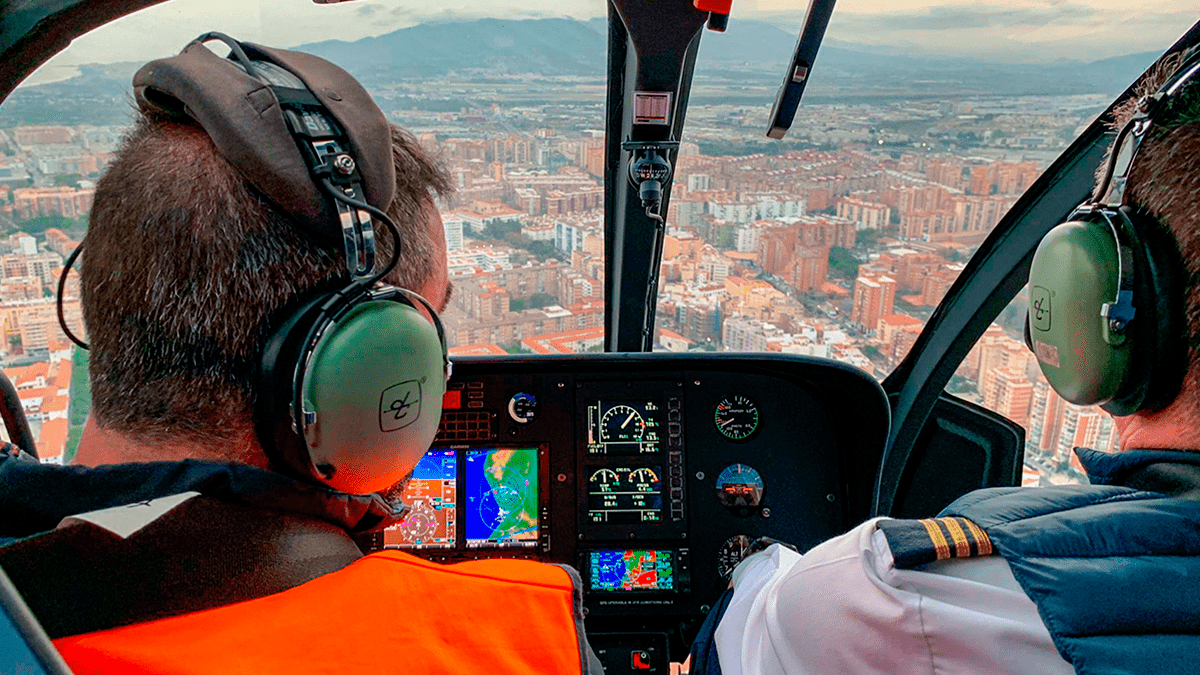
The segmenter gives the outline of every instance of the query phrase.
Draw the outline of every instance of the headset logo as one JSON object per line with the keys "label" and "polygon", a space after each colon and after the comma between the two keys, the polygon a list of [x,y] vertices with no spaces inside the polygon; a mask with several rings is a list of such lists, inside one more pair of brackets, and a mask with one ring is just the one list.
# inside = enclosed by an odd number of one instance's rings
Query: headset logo
{"label": "headset logo", "polygon": [[419,419],[421,412],[421,384],[419,380],[410,380],[389,387],[382,392],[380,402],[380,429],[384,432],[396,431],[410,425]]}
{"label": "headset logo", "polygon": [[1052,322],[1051,303],[1052,291],[1040,286],[1033,286],[1031,290],[1031,299],[1030,312],[1032,327],[1040,331],[1050,331]]}

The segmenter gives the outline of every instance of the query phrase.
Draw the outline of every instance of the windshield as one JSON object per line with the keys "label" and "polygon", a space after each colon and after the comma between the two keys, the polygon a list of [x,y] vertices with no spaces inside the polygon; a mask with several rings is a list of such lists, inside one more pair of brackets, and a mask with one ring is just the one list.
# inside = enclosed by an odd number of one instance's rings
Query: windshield
{"label": "windshield", "polygon": [[[839,4],[792,130],[783,142],[765,139],[766,116],[804,15],[794,2],[737,2],[727,34],[704,33],[668,216],[655,333],[656,349],[800,353],[843,360],[882,378],[899,362],[964,263],[1006,210],[1056,154],[1193,20],[1167,3],[1091,0],[1068,5],[1025,2],[997,6],[916,1],[887,5],[849,0]],[[454,355],[600,351],[604,336],[604,200],[607,4],[600,0],[576,0],[537,7],[505,0],[451,0],[437,4],[370,2],[316,5],[306,0],[178,0],[144,10],[85,35],[31,76],[0,108],[0,224],[6,237],[0,299],[5,318],[3,366],[20,390],[44,458],[68,460],[88,410],[86,353],[72,350],[54,320],[52,297],[57,271],[86,230],[92,190],[132,118],[130,76],[144,61],[173,54],[202,31],[219,30],[244,40],[310,51],[342,65],[364,83],[390,119],[407,127],[446,161],[457,192],[440,204],[455,291],[443,318]],[[987,402],[978,359],[969,359],[951,389]],[[1006,347],[1018,338],[1024,308],[1014,305],[992,335]],[[77,284],[69,283],[65,303],[67,322],[82,335]],[[1027,376],[1035,369],[1014,359],[1002,363]],[[1008,412],[1027,422],[1033,403]]]}

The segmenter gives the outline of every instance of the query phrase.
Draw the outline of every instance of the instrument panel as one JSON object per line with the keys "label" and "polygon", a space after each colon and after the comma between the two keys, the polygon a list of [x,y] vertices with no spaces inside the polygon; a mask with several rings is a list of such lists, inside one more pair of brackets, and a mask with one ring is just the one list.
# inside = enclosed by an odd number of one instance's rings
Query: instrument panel
{"label": "instrument panel", "polygon": [[401,548],[428,559],[447,562],[490,557],[521,557],[571,565],[582,573],[587,630],[680,632],[701,619],[728,584],[729,575],[753,540],[764,535],[794,544],[803,551],[865,519],[888,428],[888,403],[878,384],[865,373],[839,363],[805,357],[653,354],[456,359],[436,443],[417,465],[403,495],[411,510],[405,521],[378,534],[374,546]]}

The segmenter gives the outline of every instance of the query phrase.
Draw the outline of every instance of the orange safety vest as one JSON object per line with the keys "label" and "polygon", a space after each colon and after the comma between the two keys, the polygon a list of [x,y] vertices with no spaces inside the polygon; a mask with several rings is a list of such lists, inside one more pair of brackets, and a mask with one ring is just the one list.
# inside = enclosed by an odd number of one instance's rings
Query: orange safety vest
{"label": "orange safety vest", "polygon": [[583,636],[573,575],[561,567],[531,561],[500,559],[438,565],[395,550],[368,555],[343,569],[274,595],[181,616],[58,639],[53,642],[74,673],[248,674],[349,673],[583,673]]}

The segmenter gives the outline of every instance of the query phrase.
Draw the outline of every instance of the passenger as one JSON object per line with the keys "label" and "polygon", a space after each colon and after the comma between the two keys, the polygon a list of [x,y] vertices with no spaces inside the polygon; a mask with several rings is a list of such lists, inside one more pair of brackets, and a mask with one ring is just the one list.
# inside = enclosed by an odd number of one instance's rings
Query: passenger
{"label": "passenger", "polygon": [[[91,409],[73,466],[43,465],[9,445],[0,455],[0,561],[76,672],[224,673],[229,672],[585,672],[598,668],[582,631],[580,581],[572,569],[528,561],[496,560],[441,567],[393,550],[364,557],[350,536],[401,522],[402,505],[380,494],[347,494],[283,470],[255,433],[255,404],[266,392],[257,377],[267,340],[281,312],[317,290],[345,287],[347,272],[340,237],[329,246],[306,234],[294,213],[281,208],[262,175],[245,171],[196,120],[138,89],[139,116],[97,187],[81,262],[82,309],[90,340]],[[394,166],[394,199],[383,205],[400,230],[400,259],[385,281],[420,294],[442,309],[450,296],[444,230],[433,198],[450,192],[448,173],[408,132],[392,125],[390,147],[371,148]],[[312,90],[337,101],[359,91],[366,106],[349,114],[379,120],[383,140],[389,135],[387,120],[353,78],[326,61],[305,56],[306,68],[333,84]],[[246,78],[245,72],[209,53],[199,61],[179,62],[177,73],[198,67],[188,87],[211,76]],[[263,99],[261,83],[250,83],[251,94],[229,106],[252,104],[266,118],[274,99]],[[394,240],[376,219],[380,269],[389,260]],[[282,148],[235,147],[232,152],[298,154],[290,135]],[[213,118],[189,102],[186,112],[220,128],[227,110],[216,109]],[[174,67],[170,59],[149,64],[134,79],[145,78]],[[272,49],[274,57],[299,63],[301,54]],[[193,42],[183,54],[206,50]],[[423,448],[406,465],[410,473]]]}
{"label": "passenger", "polygon": [[[1159,381],[1161,405],[1113,417],[1121,452],[1111,455],[1080,448],[1076,450],[1093,486],[980,490],[961,497],[934,519],[917,521],[873,519],[801,555],[775,543],[746,558],[735,570],[730,590],[709,616],[691,652],[692,672],[730,675],[935,673],[939,674],[1200,673],[1200,421],[1200,143],[1200,76],[1194,76],[1155,113],[1132,168],[1122,202],[1154,217],[1142,220],[1144,240],[1160,234],[1183,279],[1166,298],[1142,296],[1133,321],[1153,321],[1152,304],[1178,302],[1178,331],[1171,336],[1169,321],[1148,324],[1153,342],[1177,340],[1178,365],[1165,381],[1186,373],[1178,387]],[[1145,94],[1200,65],[1194,57],[1174,72],[1165,69]],[[1138,368],[1171,368],[1170,354],[1159,354]],[[1116,129],[1124,128],[1137,109],[1133,102],[1117,113]]]}

